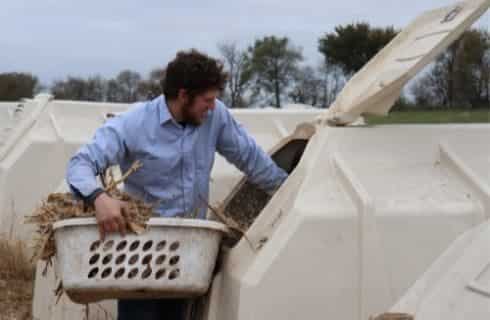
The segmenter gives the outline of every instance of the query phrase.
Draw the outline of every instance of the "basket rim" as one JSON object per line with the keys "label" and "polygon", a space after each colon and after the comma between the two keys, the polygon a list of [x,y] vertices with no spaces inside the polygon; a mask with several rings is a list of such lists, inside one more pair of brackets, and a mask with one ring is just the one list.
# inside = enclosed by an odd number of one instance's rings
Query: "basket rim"
{"label": "basket rim", "polygon": [[[199,219],[174,218],[168,217],[153,217],[148,220],[147,226],[171,226],[189,228],[211,229],[225,233],[229,232],[229,228],[221,222]],[[60,228],[75,226],[86,226],[97,225],[96,218],[93,218],[73,218],[61,220],[53,223],[53,230],[62,229]]]}

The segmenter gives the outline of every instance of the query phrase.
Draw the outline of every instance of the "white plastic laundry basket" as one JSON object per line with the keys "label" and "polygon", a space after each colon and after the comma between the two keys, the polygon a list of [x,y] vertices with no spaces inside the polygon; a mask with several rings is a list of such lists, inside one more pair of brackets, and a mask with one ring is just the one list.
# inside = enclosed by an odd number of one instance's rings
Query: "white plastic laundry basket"
{"label": "white plastic laundry basket", "polygon": [[135,298],[194,297],[204,294],[209,287],[222,235],[228,229],[222,224],[217,222],[193,219],[165,218],[151,218],[148,223],[148,230],[141,235],[127,234],[124,238],[118,234],[109,234],[103,242],[99,241],[98,227],[94,218],[79,218],[60,221],[54,224],[56,247],[57,266],[66,293],[76,303],[87,303],[106,299]]}

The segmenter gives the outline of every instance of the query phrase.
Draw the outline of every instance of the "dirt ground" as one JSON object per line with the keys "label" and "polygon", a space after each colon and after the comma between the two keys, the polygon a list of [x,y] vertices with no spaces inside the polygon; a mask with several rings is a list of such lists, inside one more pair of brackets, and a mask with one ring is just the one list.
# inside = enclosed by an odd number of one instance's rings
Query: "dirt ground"
{"label": "dirt ground", "polygon": [[0,320],[28,320],[32,319],[31,310],[33,291],[34,267],[30,262],[23,244],[17,241],[11,241],[0,238]]}

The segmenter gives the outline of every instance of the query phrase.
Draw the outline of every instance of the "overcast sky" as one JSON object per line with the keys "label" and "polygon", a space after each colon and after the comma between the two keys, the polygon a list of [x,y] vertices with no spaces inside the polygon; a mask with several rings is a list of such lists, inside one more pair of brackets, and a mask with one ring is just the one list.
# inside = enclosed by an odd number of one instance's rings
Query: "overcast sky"
{"label": "overcast sky", "polygon": [[[335,25],[359,21],[365,21],[377,26],[393,25],[398,28],[405,26],[421,12],[454,3],[450,0],[246,0],[239,1],[211,0],[194,1],[156,0],[133,1],[119,0],[30,0],[0,0],[0,72],[17,71],[31,72],[39,77],[45,85],[56,79],[62,79],[68,75],[81,76],[99,74],[105,77],[115,76],[121,69],[130,68],[144,75],[154,67],[163,66],[181,49],[196,48],[217,56],[216,44],[225,41],[236,41],[239,45],[248,46],[255,39],[265,35],[289,36],[296,46],[301,47],[308,63],[315,64],[322,58],[317,50],[318,37],[332,30]],[[488,11],[477,23],[477,27],[490,28],[490,15]]]}

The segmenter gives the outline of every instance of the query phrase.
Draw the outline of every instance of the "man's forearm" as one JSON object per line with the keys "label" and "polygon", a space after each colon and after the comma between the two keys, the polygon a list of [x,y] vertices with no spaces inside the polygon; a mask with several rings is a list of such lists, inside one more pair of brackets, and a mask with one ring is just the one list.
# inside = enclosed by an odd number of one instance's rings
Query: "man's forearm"
{"label": "man's forearm", "polygon": [[267,186],[263,189],[270,195],[273,195],[281,186],[288,177],[288,175],[284,170],[277,166],[276,166],[275,170],[273,170],[271,181],[272,181],[272,185],[271,186]]}
{"label": "man's forearm", "polygon": [[75,196],[81,199],[87,200],[96,190],[100,188],[97,182],[96,176],[97,170],[93,162],[84,155],[83,147],[76,155],[72,157],[68,165],[66,179],[68,186],[69,184],[70,189]]}
{"label": "man's forearm", "polygon": [[124,156],[124,138],[122,132],[122,119],[118,117],[97,130],[92,141],[81,148],[70,160],[68,165],[66,179],[74,194],[77,195],[74,189],[76,189],[80,198],[86,198],[93,194],[100,186],[97,181],[96,176],[102,173],[109,166],[119,163]]}

